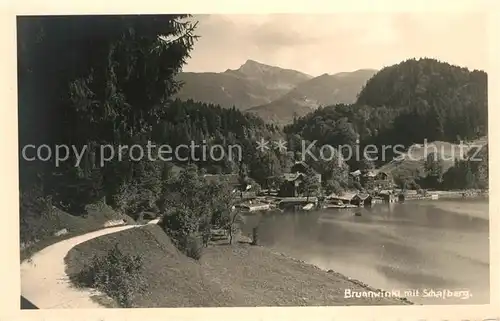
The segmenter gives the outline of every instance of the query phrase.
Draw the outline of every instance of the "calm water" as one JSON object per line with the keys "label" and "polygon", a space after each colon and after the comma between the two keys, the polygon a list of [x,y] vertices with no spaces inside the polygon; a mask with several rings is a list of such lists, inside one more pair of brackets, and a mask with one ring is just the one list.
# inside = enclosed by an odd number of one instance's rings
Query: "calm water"
{"label": "calm water", "polygon": [[[489,302],[489,233],[488,202],[484,200],[460,201],[428,201],[408,202],[404,204],[382,204],[366,209],[362,209],[362,216],[354,216],[354,210],[323,210],[318,212],[263,215],[246,218],[246,231],[259,222],[259,243],[325,269],[331,269],[364,282],[374,287],[386,290],[399,290],[402,296],[405,290],[418,290],[409,299],[414,302],[424,304],[480,304]],[[467,298],[465,291],[460,295],[463,299],[427,297],[423,292],[431,290],[469,291],[471,295]]]}

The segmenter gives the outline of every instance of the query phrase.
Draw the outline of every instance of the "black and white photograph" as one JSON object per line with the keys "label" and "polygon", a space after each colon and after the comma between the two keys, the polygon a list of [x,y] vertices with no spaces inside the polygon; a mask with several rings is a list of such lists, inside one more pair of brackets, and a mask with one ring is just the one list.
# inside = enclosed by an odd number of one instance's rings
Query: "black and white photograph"
{"label": "black and white photograph", "polygon": [[246,14],[19,15],[16,19],[19,213],[21,309],[89,309],[152,308],[490,305],[490,238],[488,130],[489,14],[480,11],[404,12],[366,12]]}

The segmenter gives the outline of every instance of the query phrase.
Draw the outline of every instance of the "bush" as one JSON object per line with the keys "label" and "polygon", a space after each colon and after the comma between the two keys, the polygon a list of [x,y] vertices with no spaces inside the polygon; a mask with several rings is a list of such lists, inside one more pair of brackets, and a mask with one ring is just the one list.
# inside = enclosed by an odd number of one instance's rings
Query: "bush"
{"label": "bush", "polygon": [[117,301],[119,305],[126,308],[132,306],[132,301],[135,295],[142,293],[145,289],[146,284],[145,279],[142,274],[143,264],[143,260],[141,256],[136,256],[124,254],[118,247],[118,243],[104,256],[94,256],[88,264],[78,274],[73,277],[74,283],[80,286],[94,288],[106,294]]}
{"label": "bush", "polygon": [[202,256],[203,252],[203,248],[202,243],[198,237],[192,236],[188,236],[185,248],[185,254],[189,257],[195,260],[200,260]]}
{"label": "bush", "polygon": [[33,188],[20,194],[20,239],[22,243],[31,244],[50,235],[54,232],[55,229],[50,228],[53,226],[47,226],[47,222],[52,219],[53,209],[51,197],[46,197],[38,188]]}
{"label": "bush", "polygon": [[203,245],[202,241],[199,236],[193,235],[187,235],[176,233],[173,237],[171,236],[174,243],[179,250],[187,256],[195,260],[200,260],[202,256],[203,252]]}

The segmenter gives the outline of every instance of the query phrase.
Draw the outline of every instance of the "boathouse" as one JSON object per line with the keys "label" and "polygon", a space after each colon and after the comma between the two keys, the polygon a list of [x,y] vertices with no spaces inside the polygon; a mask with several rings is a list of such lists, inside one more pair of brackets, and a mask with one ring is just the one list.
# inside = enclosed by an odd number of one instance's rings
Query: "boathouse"
{"label": "boathouse", "polygon": [[315,205],[319,204],[318,203],[318,198],[313,196],[308,198],[306,197],[288,197],[281,200],[280,200],[278,204],[278,208],[283,210],[297,207],[302,208],[306,205],[311,203]]}
{"label": "boathouse", "polygon": [[347,192],[346,192],[341,195],[333,194],[332,194],[328,197],[328,201],[331,203],[336,203],[340,205],[344,205],[353,204],[353,199],[355,198],[356,194],[357,193]]}
{"label": "boathouse", "polygon": [[352,200],[352,204],[359,206],[370,206],[372,203],[372,196],[366,193],[359,193],[354,196]]}
{"label": "boathouse", "polygon": [[235,206],[235,208],[245,212],[249,212],[264,211],[270,210],[270,205],[265,203],[254,203],[250,201],[251,202],[242,203]]}
{"label": "boathouse", "polygon": [[393,192],[392,190],[382,190],[378,192],[378,196],[382,198],[385,203],[394,203],[397,201],[397,197],[396,196]]}

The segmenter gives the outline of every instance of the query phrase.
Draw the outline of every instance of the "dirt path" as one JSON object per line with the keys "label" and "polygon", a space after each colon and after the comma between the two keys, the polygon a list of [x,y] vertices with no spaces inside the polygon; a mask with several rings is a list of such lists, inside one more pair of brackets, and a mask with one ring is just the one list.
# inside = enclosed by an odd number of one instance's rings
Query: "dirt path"
{"label": "dirt path", "polygon": [[61,308],[105,308],[92,300],[91,296],[99,293],[89,290],[83,290],[72,287],[68,277],[65,272],[65,265],[64,258],[73,247],[79,244],[100,236],[125,230],[141,226],[142,225],[128,225],[108,228],[67,239],[47,247],[33,255],[30,261],[25,261],[21,263],[21,295],[30,301],[40,309]]}

